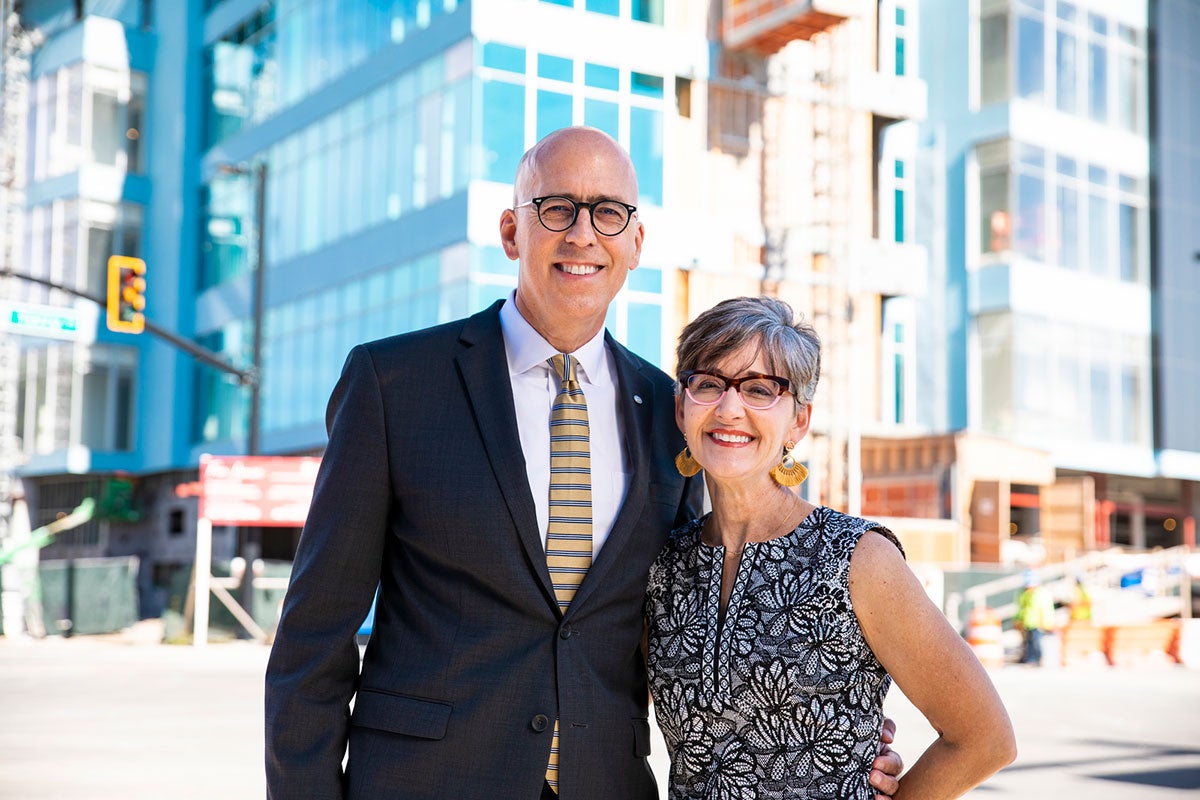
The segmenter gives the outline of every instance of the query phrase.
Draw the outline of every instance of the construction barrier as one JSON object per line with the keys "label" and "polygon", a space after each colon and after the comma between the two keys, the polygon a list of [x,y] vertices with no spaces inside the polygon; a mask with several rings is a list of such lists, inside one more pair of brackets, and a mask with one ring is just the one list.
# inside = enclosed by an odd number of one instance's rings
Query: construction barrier
{"label": "construction barrier", "polygon": [[966,631],[966,639],[976,656],[985,667],[1001,667],[1004,662],[1004,651],[1002,641],[1002,629],[1001,620],[997,612],[989,608],[981,606],[973,609],[969,614]]}
{"label": "construction barrier", "polygon": [[1089,620],[1073,620],[1060,631],[1061,641],[1061,665],[1065,667],[1072,666],[1081,666],[1091,664],[1108,665],[1106,651],[1107,629],[1093,625]]}

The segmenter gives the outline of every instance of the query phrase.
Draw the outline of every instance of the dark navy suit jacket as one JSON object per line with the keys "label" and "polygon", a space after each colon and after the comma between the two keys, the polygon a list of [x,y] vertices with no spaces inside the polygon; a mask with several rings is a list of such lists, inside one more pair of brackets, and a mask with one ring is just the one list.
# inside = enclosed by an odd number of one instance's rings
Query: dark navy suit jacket
{"label": "dark navy suit jacket", "polygon": [[[269,798],[317,798],[535,800],[540,794],[556,714],[561,730],[560,792],[564,800],[652,800],[658,796],[647,762],[650,734],[641,640],[643,597],[648,570],[670,530],[699,511],[700,483],[679,476],[672,459],[683,443],[674,421],[671,379],[607,337],[617,367],[619,412],[632,471],[625,500],[605,544],[564,616],[555,603],[519,438],[497,304],[468,319],[358,346],[349,355],[326,414],[329,436],[266,675],[266,758]],[[379,586],[374,630],[360,668],[355,633]]]}

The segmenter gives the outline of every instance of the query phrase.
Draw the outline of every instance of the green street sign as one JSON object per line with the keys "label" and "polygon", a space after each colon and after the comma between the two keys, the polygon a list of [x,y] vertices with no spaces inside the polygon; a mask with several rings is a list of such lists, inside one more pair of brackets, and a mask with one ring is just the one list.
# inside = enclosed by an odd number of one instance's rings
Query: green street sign
{"label": "green street sign", "polygon": [[66,307],[16,303],[2,303],[0,307],[0,329],[12,334],[60,339],[75,340],[79,334],[79,315],[75,309]]}

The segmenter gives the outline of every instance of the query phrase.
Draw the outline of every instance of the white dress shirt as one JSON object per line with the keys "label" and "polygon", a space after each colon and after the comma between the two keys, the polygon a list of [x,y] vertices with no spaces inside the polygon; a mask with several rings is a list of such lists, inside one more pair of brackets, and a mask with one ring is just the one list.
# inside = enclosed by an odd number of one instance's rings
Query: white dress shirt
{"label": "white dress shirt", "polygon": [[[514,291],[499,312],[516,412],[516,419],[543,546],[547,539],[550,474],[549,465],[551,408],[560,386],[560,379],[546,360],[559,352],[526,321],[517,308]],[[603,329],[571,355],[578,361],[576,376],[585,396],[588,412],[592,486],[593,554],[597,554],[606,539],[625,496],[631,470],[622,434],[617,405],[617,379],[613,358],[604,343],[604,334]]]}

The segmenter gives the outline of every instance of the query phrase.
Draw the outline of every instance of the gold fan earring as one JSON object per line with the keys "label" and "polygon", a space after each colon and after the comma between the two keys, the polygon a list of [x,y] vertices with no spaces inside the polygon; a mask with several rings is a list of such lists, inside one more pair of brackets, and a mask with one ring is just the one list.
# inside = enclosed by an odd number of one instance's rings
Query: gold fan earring
{"label": "gold fan earring", "polygon": [[675,464],[679,473],[685,477],[690,477],[695,475],[700,472],[701,467],[697,461],[693,458],[687,445],[685,440],[685,447],[675,458]]}
{"label": "gold fan earring", "polygon": [[809,474],[805,466],[797,461],[793,452],[796,446],[795,442],[788,440],[784,446],[781,462],[770,471],[771,476],[780,486],[793,487],[802,484]]}

